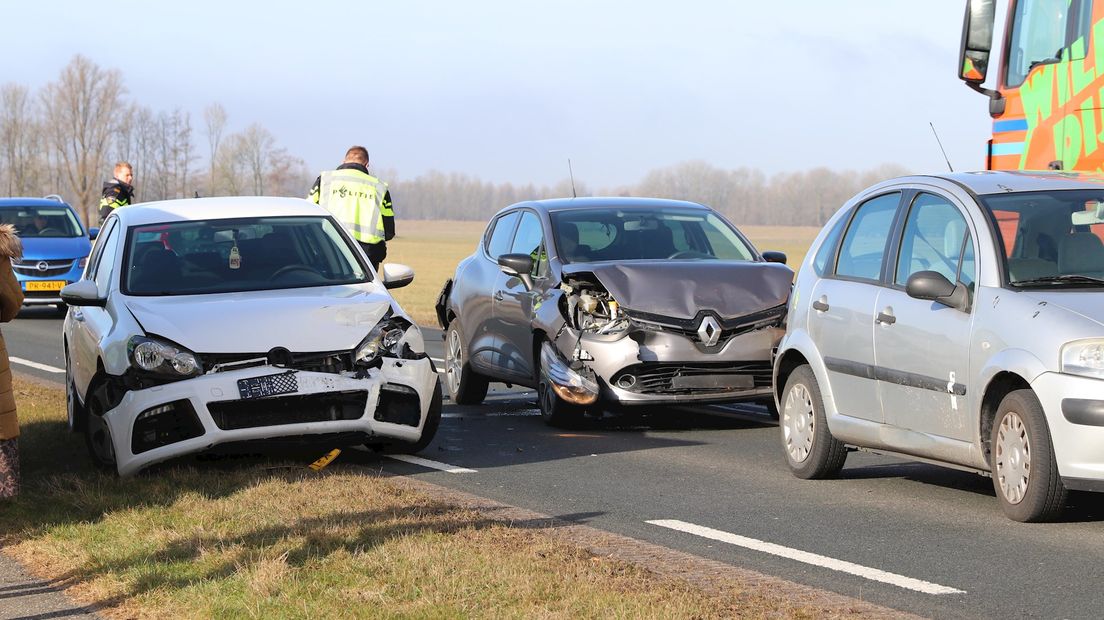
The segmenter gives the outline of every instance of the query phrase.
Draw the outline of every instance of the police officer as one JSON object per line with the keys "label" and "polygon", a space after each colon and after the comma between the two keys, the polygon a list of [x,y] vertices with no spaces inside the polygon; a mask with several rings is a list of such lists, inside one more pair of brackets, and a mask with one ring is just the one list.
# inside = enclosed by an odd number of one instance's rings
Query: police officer
{"label": "police officer", "polygon": [[393,207],[387,184],[370,174],[367,168],[369,162],[368,151],[363,146],[354,146],[348,149],[343,162],[336,170],[323,172],[314,183],[308,198],[324,207],[340,221],[360,244],[377,271],[386,256],[386,241],[392,239],[395,234]]}
{"label": "police officer", "polygon": [[99,207],[99,221],[101,226],[114,209],[132,204],[134,195],[133,180],[133,172],[131,164],[124,161],[115,163],[113,180],[104,184],[102,196]]}

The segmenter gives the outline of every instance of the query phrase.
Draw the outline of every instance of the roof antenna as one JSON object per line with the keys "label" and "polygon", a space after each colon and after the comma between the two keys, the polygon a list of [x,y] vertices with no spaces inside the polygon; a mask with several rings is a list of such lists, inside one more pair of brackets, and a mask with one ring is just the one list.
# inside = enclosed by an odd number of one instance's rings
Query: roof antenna
{"label": "roof antenna", "polygon": [[944,156],[946,162],[951,173],[955,171],[954,170],[942,144],[937,132],[936,131],[932,122],[928,121],[931,128],[939,146]]}
{"label": "roof antenna", "polygon": [[570,157],[567,161],[569,168],[569,175],[571,183],[573,195],[573,198],[577,198],[577,195],[573,176],[573,172]]}

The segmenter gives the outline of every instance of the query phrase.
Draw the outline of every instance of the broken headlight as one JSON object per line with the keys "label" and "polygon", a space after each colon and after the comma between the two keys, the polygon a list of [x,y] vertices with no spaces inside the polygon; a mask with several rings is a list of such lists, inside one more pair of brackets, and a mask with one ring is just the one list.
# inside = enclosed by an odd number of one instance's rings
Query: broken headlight
{"label": "broken headlight", "polygon": [[157,339],[141,336],[132,336],[128,342],[128,355],[131,365],[135,368],[143,371],[164,374],[179,377],[189,377],[201,374],[202,368],[198,360],[193,353],[175,345]]}
{"label": "broken headlight", "polygon": [[573,310],[573,318],[577,329],[598,334],[615,334],[625,332],[630,325],[629,319],[616,301],[608,293],[592,290],[583,290],[577,295],[573,296],[570,304]]}
{"label": "broken headlight", "polygon": [[385,317],[368,334],[355,351],[354,359],[357,364],[364,365],[370,365],[377,359],[381,357],[395,357],[407,359],[415,359],[424,355],[424,342],[419,328],[403,319],[395,317]]}

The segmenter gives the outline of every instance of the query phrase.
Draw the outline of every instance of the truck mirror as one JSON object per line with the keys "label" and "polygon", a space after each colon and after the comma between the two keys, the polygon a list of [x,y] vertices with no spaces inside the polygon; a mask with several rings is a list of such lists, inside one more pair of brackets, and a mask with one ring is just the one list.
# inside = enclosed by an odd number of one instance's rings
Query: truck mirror
{"label": "truck mirror", "polygon": [[969,84],[980,85],[985,81],[990,57],[995,21],[995,0],[968,0],[964,19],[958,71],[960,78]]}

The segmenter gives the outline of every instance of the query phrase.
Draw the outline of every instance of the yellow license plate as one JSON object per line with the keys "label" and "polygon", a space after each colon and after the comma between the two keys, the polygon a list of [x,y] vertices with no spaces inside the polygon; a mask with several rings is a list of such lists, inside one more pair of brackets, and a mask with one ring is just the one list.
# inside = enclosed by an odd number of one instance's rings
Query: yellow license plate
{"label": "yellow license plate", "polygon": [[66,285],[66,281],[26,281],[26,291],[59,291]]}

